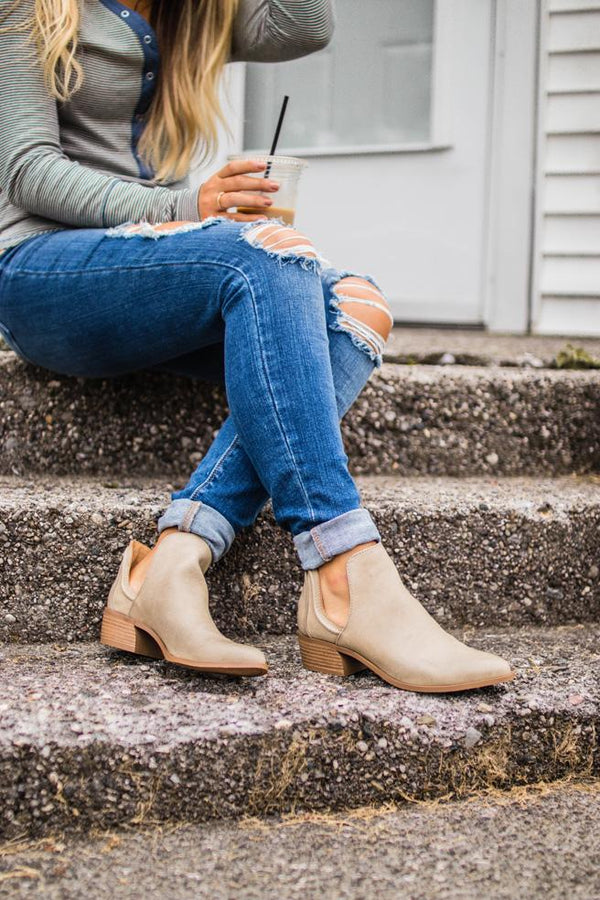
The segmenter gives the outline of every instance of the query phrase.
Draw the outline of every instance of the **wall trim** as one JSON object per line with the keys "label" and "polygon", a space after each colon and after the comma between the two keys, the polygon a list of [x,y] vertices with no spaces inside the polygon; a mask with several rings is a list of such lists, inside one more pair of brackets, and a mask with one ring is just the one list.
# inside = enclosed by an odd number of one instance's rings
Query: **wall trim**
{"label": "wall trim", "polygon": [[531,273],[533,258],[536,156],[540,0],[525,4],[519,0],[495,0],[493,14],[495,19],[492,81],[488,194],[487,233],[482,293],[485,324],[490,331],[524,333],[530,331],[531,309]]}

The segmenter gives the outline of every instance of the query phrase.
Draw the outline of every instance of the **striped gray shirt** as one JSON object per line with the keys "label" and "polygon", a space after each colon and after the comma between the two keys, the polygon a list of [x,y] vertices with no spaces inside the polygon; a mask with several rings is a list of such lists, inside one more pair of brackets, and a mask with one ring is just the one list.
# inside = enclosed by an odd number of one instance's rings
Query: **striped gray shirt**
{"label": "striped gray shirt", "polygon": [[[37,233],[71,227],[107,227],[145,218],[151,223],[181,220],[199,221],[198,187],[190,187],[189,176],[159,186],[136,152],[145,113],[151,102],[159,65],[156,34],[144,18],[118,0],[83,0],[78,56],[84,71],[84,83],[67,104],[58,103],[46,90],[41,69],[23,32],[0,33],[0,252]],[[333,0],[241,0],[233,31],[231,61],[281,61],[305,55],[328,44],[333,30]],[[34,12],[35,0],[21,0],[13,14],[1,17],[1,26],[22,21]]]}

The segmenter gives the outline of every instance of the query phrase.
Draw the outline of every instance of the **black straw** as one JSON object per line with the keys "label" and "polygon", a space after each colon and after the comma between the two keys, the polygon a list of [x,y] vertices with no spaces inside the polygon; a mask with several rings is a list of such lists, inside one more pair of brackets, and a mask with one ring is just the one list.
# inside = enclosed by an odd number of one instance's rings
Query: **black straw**
{"label": "black straw", "polygon": [[[284,95],[284,97],[281,109],[270,152],[269,156],[274,156],[276,151],[278,141],[289,97],[288,95]],[[266,169],[264,177],[268,178],[270,174],[271,164],[271,160],[269,160]]]}

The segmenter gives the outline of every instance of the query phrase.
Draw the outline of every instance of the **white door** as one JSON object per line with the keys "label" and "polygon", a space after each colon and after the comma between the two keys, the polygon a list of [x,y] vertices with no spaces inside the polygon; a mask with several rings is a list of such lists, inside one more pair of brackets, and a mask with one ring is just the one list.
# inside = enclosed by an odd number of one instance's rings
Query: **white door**
{"label": "white door", "polygon": [[277,152],[306,157],[310,163],[302,183],[296,223],[335,266],[373,275],[387,293],[398,321],[465,323],[483,322],[483,295],[492,48],[492,0],[336,0],[336,34],[329,48],[303,59],[280,64],[240,64],[230,67],[234,138],[223,150],[268,151],[284,93],[291,96]]}

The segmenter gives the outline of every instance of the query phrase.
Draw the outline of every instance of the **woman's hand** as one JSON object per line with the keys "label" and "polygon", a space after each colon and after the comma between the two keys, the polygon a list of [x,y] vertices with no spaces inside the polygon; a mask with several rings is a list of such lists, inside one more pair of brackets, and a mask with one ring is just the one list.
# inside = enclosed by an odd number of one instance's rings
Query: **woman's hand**
{"label": "woman's hand", "polygon": [[[262,196],[258,191],[276,191],[279,186],[276,182],[266,179],[252,177],[246,173],[263,171],[266,167],[264,163],[249,159],[233,160],[201,185],[198,197],[199,214],[201,219],[211,216],[223,216],[238,221],[254,221],[265,217],[260,215],[261,211],[271,206],[273,201],[269,198]],[[233,206],[256,209],[256,214],[242,213],[227,213],[227,209]]]}

